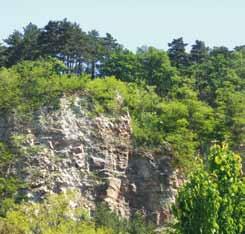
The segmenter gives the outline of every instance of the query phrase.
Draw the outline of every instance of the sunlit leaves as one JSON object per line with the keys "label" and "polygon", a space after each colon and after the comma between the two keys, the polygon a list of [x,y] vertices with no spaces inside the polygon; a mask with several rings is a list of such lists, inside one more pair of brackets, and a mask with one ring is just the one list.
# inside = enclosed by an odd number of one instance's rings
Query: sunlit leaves
{"label": "sunlit leaves", "polygon": [[178,221],[177,230],[182,234],[198,234],[205,233],[230,234],[228,233],[240,234],[244,232],[244,221],[243,214],[245,207],[244,201],[243,200],[245,195],[244,182],[241,170],[241,157],[229,150],[226,145],[220,146],[216,145],[211,148],[206,168],[202,165],[191,174],[187,182],[179,191],[176,202],[175,211],[175,215]]}

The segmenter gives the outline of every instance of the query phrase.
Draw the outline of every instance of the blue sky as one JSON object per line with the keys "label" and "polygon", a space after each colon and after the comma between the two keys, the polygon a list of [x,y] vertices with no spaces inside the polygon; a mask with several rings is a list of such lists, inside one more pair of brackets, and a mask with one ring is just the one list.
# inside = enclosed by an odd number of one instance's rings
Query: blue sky
{"label": "blue sky", "polygon": [[14,29],[20,30],[31,21],[41,27],[45,25],[49,20],[56,20],[66,18],[71,21],[75,21],[80,24],[84,32],[96,28],[102,35],[106,32],[109,32],[128,48],[134,50],[139,46],[144,45],[151,45],[160,48],[167,49],[167,43],[171,41],[175,38],[183,36],[185,41],[191,44],[197,39],[204,40],[209,47],[225,45],[230,48],[239,45],[245,44],[245,0],[85,0],[1,0],[0,17],[0,39],[6,38]]}

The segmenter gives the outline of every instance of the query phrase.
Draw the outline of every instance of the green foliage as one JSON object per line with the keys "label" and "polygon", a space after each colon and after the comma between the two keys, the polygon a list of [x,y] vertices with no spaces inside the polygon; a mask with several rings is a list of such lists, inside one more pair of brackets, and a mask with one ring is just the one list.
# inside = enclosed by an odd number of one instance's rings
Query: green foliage
{"label": "green foliage", "polygon": [[[152,87],[144,85],[145,84],[138,85],[131,83],[127,84],[117,80],[114,78],[107,78],[88,81],[84,88],[90,92],[95,104],[95,112],[100,113],[114,114],[119,113],[124,114],[128,110],[132,118],[132,121],[134,142],[136,146],[142,146],[148,148],[156,148],[166,144],[166,142],[170,143],[173,149],[173,154],[177,166],[188,167],[198,145],[195,133],[193,132],[194,128],[199,128],[201,136],[201,129],[209,124],[208,113],[210,110],[203,108],[201,113],[198,114],[203,118],[198,123],[198,115],[195,119],[195,116],[200,109],[194,110],[193,102],[190,104],[178,101],[167,101],[158,96]],[[189,122],[191,115],[193,120],[190,124]],[[191,129],[191,124],[193,125],[193,129]]]}
{"label": "green foliage", "polygon": [[128,221],[122,218],[117,215],[112,211],[104,204],[99,204],[96,209],[95,215],[94,219],[96,227],[107,227],[111,229],[113,234],[127,234],[128,232]]}
{"label": "green foliage", "polygon": [[153,234],[154,232],[154,225],[146,222],[140,213],[137,213],[132,216],[129,220],[124,219],[120,217],[114,212],[110,210],[109,209],[106,205],[102,204],[101,204],[97,207],[95,215],[95,223],[97,227],[106,227],[112,230],[112,234]]}
{"label": "green foliage", "polygon": [[244,233],[244,215],[245,205],[243,200],[245,193],[244,181],[242,176],[241,167],[241,160],[240,156],[228,150],[226,145],[220,146],[215,145],[215,146],[211,148],[206,167],[202,165],[190,176],[188,181],[179,191],[176,202],[175,209],[175,215],[178,221],[177,228],[178,233],[185,234],[183,233],[194,234],[203,233],[207,234],[211,233],[224,234],[233,233],[235,234]]}
{"label": "green foliage", "polygon": [[133,216],[129,224],[129,229],[128,233],[131,234],[151,234],[155,233],[154,229],[155,229],[154,225],[151,223],[150,222],[148,223],[145,222],[143,217],[142,216],[139,212],[136,212]]}
{"label": "green foliage", "polygon": [[[6,118],[13,114],[23,120],[31,120],[33,113],[43,107],[58,108],[61,95],[78,93],[87,95],[92,119],[93,115],[105,115],[112,117],[130,114],[132,127],[132,138],[134,146],[144,148],[153,152],[161,150],[167,145],[172,149],[168,152],[173,158],[176,166],[182,169],[192,169],[197,165],[193,155],[205,156],[212,142],[228,142],[232,149],[244,156],[245,132],[245,78],[245,46],[238,46],[232,51],[223,46],[211,49],[206,47],[204,42],[197,40],[188,54],[183,38],[174,39],[170,44],[167,52],[151,47],[141,47],[135,53],[123,48],[108,32],[104,38],[95,30],[83,32],[79,25],[66,19],[59,21],[51,21],[41,29],[31,23],[24,27],[23,32],[15,31],[0,46],[0,116]],[[209,170],[200,166],[191,177],[191,182],[181,191],[183,199],[179,201],[186,214],[179,210],[178,216],[184,223],[193,217],[192,223],[185,223],[181,230],[188,227],[187,233],[194,233],[197,227],[205,233],[241,233],[241,206],[234,207],[235,201],[238,205],[244,184],[235,179],[239,173],[232,153],[223,148],[216,148],[211,149],[209,161]],[[24,187],[19,179],[8,173],[17,158],[27,152],[18,150],[18,142],[22,137],[17,136],[9,141],[16,152],[12,153],[6,145],[0,143],[0,215],[4,216],[14,203],[22,200],[18,192]],[[124,222],[108,211],[108,217],[101,218],[101,225],[109,226],[111,230],[105,233],[122,231],[141,233],[147,232],[142,222],[136,217],[135,225],[127,223],[127,230],[123,229]],[[11,213],[8,219],[23,221],[23,228],[10,222],[3,222],[2,233],[25,233],[30,226],[29,217],[22,213]],[[76,227],[75,233],[84,228],[89,233],[97,233],[94,226],[86,222],[78,225],[70,220],[66,223],[62,224],[57,230],[52,228],[52,233],[68,233]],[[190,217],[185,216],[192,209],[194,215]],[[34,155],[38,148],[32,148]],[[200,208],[205,211],[199,214]]]}
{"label": "green foliage", "polygon": [[137,76],[138,64],[137,58],[135,54],[127,50],[120,50],[118,51],[113,52],[115,53],[110,54],[109,58],[105,61],[101,67],[101,76],[115,76],[119,79],[123,81],[129,82],[133,82],[137,80]]}
{"label": "green foliage", "polygon": [[[226,68],[227,62],[218,55],[217,61],[212,58],[196,66],[191,78],[179,76],[171,66],[166,53],[153,48],[148,48],[137,51],[137,64],[138,74],[145,82],[140,82],[138,78],[137,82],[123,82],[111,77],[92,80],[86,76],[70,75],[65,74],[65,66],[57,60],[52,59],[29,62],[25,61],[9,69],[0,69],[0,109],[6,112],[16,111],[19,116],[26,118],[41,107],[46,106],[59,108],[59,98],[65,93],[73,93],[78,91],[85,90],[89,93],[93,102],[93,114],[113,115],[131,113],[134,141],[136,146],[142,146],[150,148],[154,147],[158,148],[166,143],[171,143],[173,155],[178,165],[188,166],[197,150],[204,154],[213,139],[220,141],[227,140],[235,149],[244,143],[244,122],[245,116],[243,105],[244,93],[240,90],[235,90],[234,85],[243,84],[233,70],[228,72]],[[203,67],[208,66],[215,78],[218,74],[216,69],[223,70],[226,77],[222,84],[215,80],[217,84],[213,87],[207,83],[209,99],[213,95],[212,107],[198,98],[204,94],[197,91],[195,78],[199,70],[203,71]],[[210,75],[210,83],[215,79]],[[219,67],[216,63],[222,64],[223,68]],[[210,63],[216,65],[210,67]]]}
{"label": "green foliage", "polygon": [[179,81],[177,77],[177,70],[173,67],[171,65],[170,60],[166,52],[157,49],[152,47],[150,47],[145,50],[139,50],[137,54],[138,61],[139,64],[137,76],[138,74],[138,80],[144,80],[147,84],[152,86],[156,86],[156,91],[159,95],[164,96],[168,94],[171,89],[175,86],[177,86]]}
{"label": "green foliage", "polygon": [[196,170],[195,174],[190,176],[189,180],[191,180],[179,191],[179,195],[176,202],[177,206],[175,213],[175,215],[179,222],[179,226],[178,227],[179,233],[185,233],[192,234],[205,233],[209,234],[213,233],[217,233],[219,227],[217,223],[218,213],[221,199],[217,190],[215,184],[213,184],[208,175],[203,169],[199,169],[201,170]]}
{"label": "green foliage", "polygon": [[209,49],[206,47],[204,42],[202,41],[196,40],[194,45],[192,45],[192,48],[190,52],[190,59],[192,63],[201,63],[205,61],[208,57],[208,55]]}
{"label": "green foliage", "polygon": [[244,221],[245,202],[244,204],[245,190],[244,181],[244,177],[242,177],[242,162],[240,156],[228,150],[226,144],[222,147],[216,147],[218,146],[212,148],[208,158],[209,166],[208,170],[210,174],[215,176],[214,182],[217,186],[217,189],[222,199],[220,203],[219,215],[217,221],[219,225],[219,232],[224,234],[233,233],[243,233],[245,230]]}
{"label": "green foliage", "polygon": [[224,140],[229,140],[234,148],[238,148],[245,143],[245,130],[244,132],[245,124],[245,111],[244,107],[245,99],[245,93],[236,91],[231,87],[226,87],[222,88],[219,88],[216,93],[217,93],[217,97],[216,101],[217,105],[217,120],[216,129],[217,139]]}
{"label": "green foliage", "polygon": [[6,47],[4,46],[0,43],[0,67],[3,67],[5,64],[7,59],[5,58],[7,57],[6,52]]}
{"label": "green foliage", "polygon": [[24,197],[20,196],[19,190],[25,187],[23,182],[21,182],[21,180],[15,176],[7,174],[6,173],[11,167],[15,159],[14,156],[6,146],[4,143],[0,142],[0,217],[5,215],[8,209],[10,209],[16,202],[20,202]]}
{"label": "green foliage", "polygon": [[101,75],[108,76],[115,76],[119,79],[123,81],[130,82],[137,82],[141,83],[142,81],[151,86],[156,86],[156,90],[159,95],[163,96],[168,94],[172,87],[178,85],[179,81],[176,68],[171,66],[170,61],[166,52],[152,47],[146,48],[139,48],[136,54],[126,50],[120,50],[113,53],[103,65],[101,68]]}
{"label": "green foliage", "polygon": [[65,92],[74,92],[81,89],[86,78],[82,79],[78,76],[72,75],[60,75],[64,69],[63,64],[56,60],[51,59],[46,61],[42,60],[33,62],[24,62],[17,65],[10,69],[4,69],[0,70],[0,109],[6,112],[13,110],[18,110],[19,112],[30,113],[45,105],[57,107],[59,99],[63,94]]}
{"label": "green foliage", "polygon": [[120,217],[115,213],[111,211],[104,205],[99,205],[96,210],[94,218],[89,216],[86,211],[78,207],[74,208],[71,201],[75,201],[79,198],[76,198],[77,194],[73,192],[67,192],[69,193],[58,194],[49,196],[40,203],[24,203],[20,205],[17,205],[7,212],[6,217],[0,219],[0,233],[3,234],[30,234],[34,233],[47,234],[61,234],[65,233],[70,234],[142,234],[153,234],[154,226],[146,223],[141,215],[137,214],[131,219],[127,220]]}
{"label": "green foliage", "polygon": [[42,58],[52,57],[61,60],[67,67],[66,72],[79,74],[84,73],[91,74],[92,78],[96,76],[97,70],[100,64],[104,63],[108,58],[109,54],[121,48],[121,47],[111,35],[108,32],[105,37],[101,37],[97,31],[93,30],[87,33],[83,31],[77,23],[73,23],[65,19],[64,20],[50,21],[43,28],[39,28],[30,22],[26,27],[23,28],[23,32],[15,30],[8,38],[4,40],[6,47],[2,48],[0,45],[0,66],[5,66],[10,67],[25,60],[34,60]]}
{"label": "green foliage", "polygon": [[75,193],[65,193],[67,194],[55,195],[50,196],[41,203],[24,203],[18,206],[7,212],[6,218],[0,218],[0,233],[3,234],[11,233],[14,234],[27,234],[31,233],[50,234],[61,234],[65,233],[70,234],[114,234],[109,228],[104,227],[96,228],[91,218],[90,219],[83,210],[79,208],[72,208],[71,204],[70,202],[75,199]]}
{"label": "green foliage", "polygon": [[113,77],[109,77],[109,78],[93,80],[88,81],[85,85],[85,89],[90,93],[93,99],[94,103],[95,111],[98,113],[104,113],[115,114],[122,113],[126,110],[122,108],[125,107],[123,98],[127,96],[127,86],[122,82],[117,80]]}
{"label": "green foliage", "polygon": [[168,52],[170,60],[171,60],[172,65],[177,67],[181,69],[185,68],[189,63],[189,56],[186,51],[185,48],[188,44],[184,43],[183,38],[181,37],[177,39],[175,39],[170,43],[168,44],[169,46]]}

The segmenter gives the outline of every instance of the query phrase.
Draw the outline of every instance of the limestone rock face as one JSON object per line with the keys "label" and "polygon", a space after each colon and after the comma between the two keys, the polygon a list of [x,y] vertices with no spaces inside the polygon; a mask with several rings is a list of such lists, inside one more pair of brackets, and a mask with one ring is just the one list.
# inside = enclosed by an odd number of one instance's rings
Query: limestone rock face
{"label": "limestone rock face", "polygon": [[157,155],[151,153],[137,150],[133,148],[131,122],[129,114],[123,114],[115,117],[102,115],[97,118],[89,112],[87,107],[88,101],[86,96],[61,97],[59,110],[44,108],[34,114],[31,120],[22,122],[14,118],[0,118],[0,140],[9,142],[20,156],[12,168],[10,173],[17,173],[28,185],[26,192],[30,200],[39,200],[48,193],[56,193],[67,190],[74,189],[80,191],[87,208],[93,210],[95,206],[95,202],[104,201],[114,210],[124,217],[128,217],[139,210],[158,224],[165,222],[170,218],[169,207],[174,200],[176,189],[181,182],[177,172],[172,170],[171,158],[165,151]]}

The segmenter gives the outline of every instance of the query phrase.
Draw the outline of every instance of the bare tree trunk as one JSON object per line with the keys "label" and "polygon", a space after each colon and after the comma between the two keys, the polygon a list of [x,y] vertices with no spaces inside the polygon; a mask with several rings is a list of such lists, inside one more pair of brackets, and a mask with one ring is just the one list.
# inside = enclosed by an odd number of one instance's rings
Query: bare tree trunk
{"label": "bare tree trunk", "polygon": [[95,62],[93,59],[91,66],[91,76],[93,80],[95,77]]}

